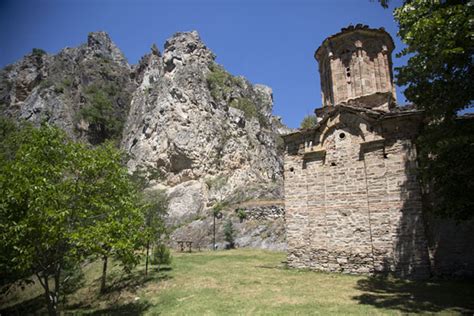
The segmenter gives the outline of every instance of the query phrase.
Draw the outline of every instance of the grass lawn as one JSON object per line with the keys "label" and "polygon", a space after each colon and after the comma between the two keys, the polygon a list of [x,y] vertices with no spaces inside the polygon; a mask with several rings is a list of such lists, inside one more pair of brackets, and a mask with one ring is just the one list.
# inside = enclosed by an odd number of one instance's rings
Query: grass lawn
{"label": "grass lawn", "polygon": [[[80,289],[69,295],[63,309],[66,315],[88,314],[97,315],[257,315],[357,314],[364,315],[397,315],[411,313],[436,313],[448,315],[474,312],[474,286],[473,282],[449,281],[412,282],[394,279],[356,276],[286,269],[284,263],[285,253],[245,249],[225,251],[189,253],[175,253],[172,265],[158,273],[154,271],[145,279],[142,264],[130,275],[123,275],[117,266],[113,267],[108,279],[109,289],[105,295],[98,295],[99,278],[101,269],[100,263],[93,263],[84,268],[86,276],[85,282]],[[13,314],[24,315],[28,311],[38,310],[44,302],[37,287],[33,286],[22,292],[17,292],[0,300],[0,315]]]}

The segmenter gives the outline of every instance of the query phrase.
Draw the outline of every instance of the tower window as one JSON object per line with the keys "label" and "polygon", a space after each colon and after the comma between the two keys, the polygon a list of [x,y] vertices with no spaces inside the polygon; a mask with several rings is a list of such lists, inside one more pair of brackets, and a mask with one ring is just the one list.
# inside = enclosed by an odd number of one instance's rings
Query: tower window
{"label": "tower window", "polygon": [[346,67],[345,69],[346,73],[346,80],[348,84],[351,84],[351,71],[350,67]]}

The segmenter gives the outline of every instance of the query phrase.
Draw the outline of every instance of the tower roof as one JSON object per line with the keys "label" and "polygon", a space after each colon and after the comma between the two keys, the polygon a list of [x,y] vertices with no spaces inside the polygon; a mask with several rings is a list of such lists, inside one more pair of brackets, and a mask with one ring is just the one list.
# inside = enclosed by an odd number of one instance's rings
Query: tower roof
{"label": "tower roof", "polygon": [[370,36],[372,35],[386,37],[386,43],[390,52],[396,47],[393,40],[389,33],[385,31],[385,28],[381,27],[377,29],[371,28],[368,25],[358,24],[354,26],[350,25],[347,27],[342,28],[341,31],[326,38],[318,48],[315,52],[314,56],[319,62],[321,55],[323,47],[331,47],[331,43],[335,40],[342,38],[350,34],[357,33],[362,33]]}

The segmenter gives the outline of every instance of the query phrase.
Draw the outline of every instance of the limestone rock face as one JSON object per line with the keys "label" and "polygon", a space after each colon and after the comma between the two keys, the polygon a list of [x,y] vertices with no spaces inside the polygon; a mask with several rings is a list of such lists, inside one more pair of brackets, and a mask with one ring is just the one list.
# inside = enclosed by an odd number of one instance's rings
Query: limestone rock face
{"label": "limestone rock face", "polygon": [[[279,133],[288,131],[279,118],[272,115],[272,89],[263,85],[253,85],[244,78],[232,76],[216,63],[214,54],[204,45],[196,31],[175,34],[165,44],[162,54],[154,44],[149,53],[143,56],[137,65],[130,66],[123,54],[105,32],[90,33],[86,43],[74,48],[65,48],[54,56],[37,49],[16,63],[6,67],[0,71],[0,114],[38,124],[44,121],[60,126],[72,137],[95,145],[107,140],[115,140],[129,156],[128,167],[131,173],[137,170],[144,171],[153,187],[166,190],[170,200],[168,224],[178,229],[177,233],[203,231],[207,234],[205,240],[210,241],[211,208],[217,201],[226,205],[228,211],[242,200],[279,199],[282,195],[282,140]],[[242,244],[273,248],[271,239],[282,243],[281,235],[255,241],[253,235],[270,230],[238,223]],[[271,228],[273,219],[264,226]],[[197,234],[185,233],[190,239]]]}
{"label": "limestone rock face", "polygon": [[[155,49],[142,59],[136,71],[140,82],[132,98],[130,111],[123,135],[123,147],[132,157],[128,164],[130,171],[139,169],[152,170],[158,175],[154,182],[167,187],[171,199],[170,216],[179,219],[191,214],[197,215],[217,201],[235,202],[244,199],[280,197],[282,176],[282,162],[277,150],[278,132],[283,126],[272,114],[272,90],[264,85],[253,85],[244,79],[233,77],[216,68],[213,54],[203,43],[196,32],[176,34],[166,42],[163,56]],[[229,82],[214,87],[208,78],[218,71],[229,78]],[[245,102],[254,112],[247,108],[239,109],[239,102]]]}
{"label": "limestone rock face", "polygon": [[170,199],[169,210],[169,224],[178,224],[183,222],[190,221],[203,215],[203,212],[206,205],[205,196],[205,189],[199,181],[190,180],[169,189],[168,198]]}
{"label": "limestone rock face", "polygon": [[89,33],[87,42],[75,48],[65,48],[56,55],[49,55],[38,49],[34,49],[32,53],[15,63],[6,67],[0,71],[0,112],[18,119],[24,119],[37,124],[44,121],[60,126],[71,136],[78,139],[82,138],[94,143],[98,143],[108,138],[117,138],[117,135],[101,135],[102,126],[83,115],[83,110],[94,105],[101,105],[100,101],[106,99],[108,103],[102,104],[104,113],[123,125],[128,111],[131,93],[135,88],[135,83],[130,79],[131,69],[122,53],[105,32]]}

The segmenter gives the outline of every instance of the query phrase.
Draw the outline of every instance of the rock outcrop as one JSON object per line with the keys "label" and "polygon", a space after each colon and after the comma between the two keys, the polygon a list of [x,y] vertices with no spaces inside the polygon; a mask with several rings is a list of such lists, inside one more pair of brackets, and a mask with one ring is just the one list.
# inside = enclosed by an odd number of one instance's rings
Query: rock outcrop
{"label": "rock outcrop", "polygon": [[[231,212],[242,200],[281,199],[282,177],[281,140],[279,133],[287,130],[279,118],[272,115],[272,89],[262,85],[253,85],[244,78],[232,76],[216,63],[214,54],[204,45],[196,31],[176,34],[165,43],[163,54],[154,46],[135,66],[130,66],[123,54],[104,32],[90,33],[86,43],[76,48],[65,48],[56,55],[49,55],[38,49],[0,72],[0,112],[14,118],[27,120],[38,124],[45,121],[58,125],[74,138],[95,144],[114,139],[130,157],[128,164],[130,172],[139,171],[147,175],[153,188],[166,190],[170,201],[168,224],[175,229],[175,236],[187,235],[192,239],[196,231],[206,231],[208,243],[204,246],[209,247],[211,208],[217,203],[225,204],[227,212]],[[257,218],[255,224],[236,223],[243,245],[263,245],[267,248],[281,248],[283,235],[267,233],[268,237],[255,242],[255,235],[267,230],[259,227]],[[269,228],[275,219],[265,219]]]}
{"label": "rock outcrop", "polygon": [[78,139],[85,139],[94,144],[99,143],[107,139],[116,139],[120,137],[123,124],[128,112],[131,95],[136,85],[130,78],[131,69],[122,53],[111,40],[105,32],[89,33],[87,43],[75,48],[65,48],[56,55],[49,55],[40,49],[33,49],[32,53],[26,56],[16,63],[5,67],[0,73],[0,98],[1,112],[15,118],[24,119],[37,124],[45,121],[60,126],[71,136]]}
{"label": "rock outcrop", "polygon": [[162,57],[156,48],[142,59],[137,69],[137,76],[141,81],[132,98],[130,111],[123,135],[123,147],[132,157],[128,164],[131,172],[139,168],[159,174],[154,183],[169,190],[171,200],[170,217],[174,223],[203,215],[207,208],[217,201],[234,203],[244,199],[279,197],[282,177],[282,163],[277,147],[278,137],[276,120],[272,115],[272,93],[270,88],[260,85],[253,85],[243,78],[232,77],[214,62],[215,56],[202,42],[196,32],[177,34],[167,41]]}

